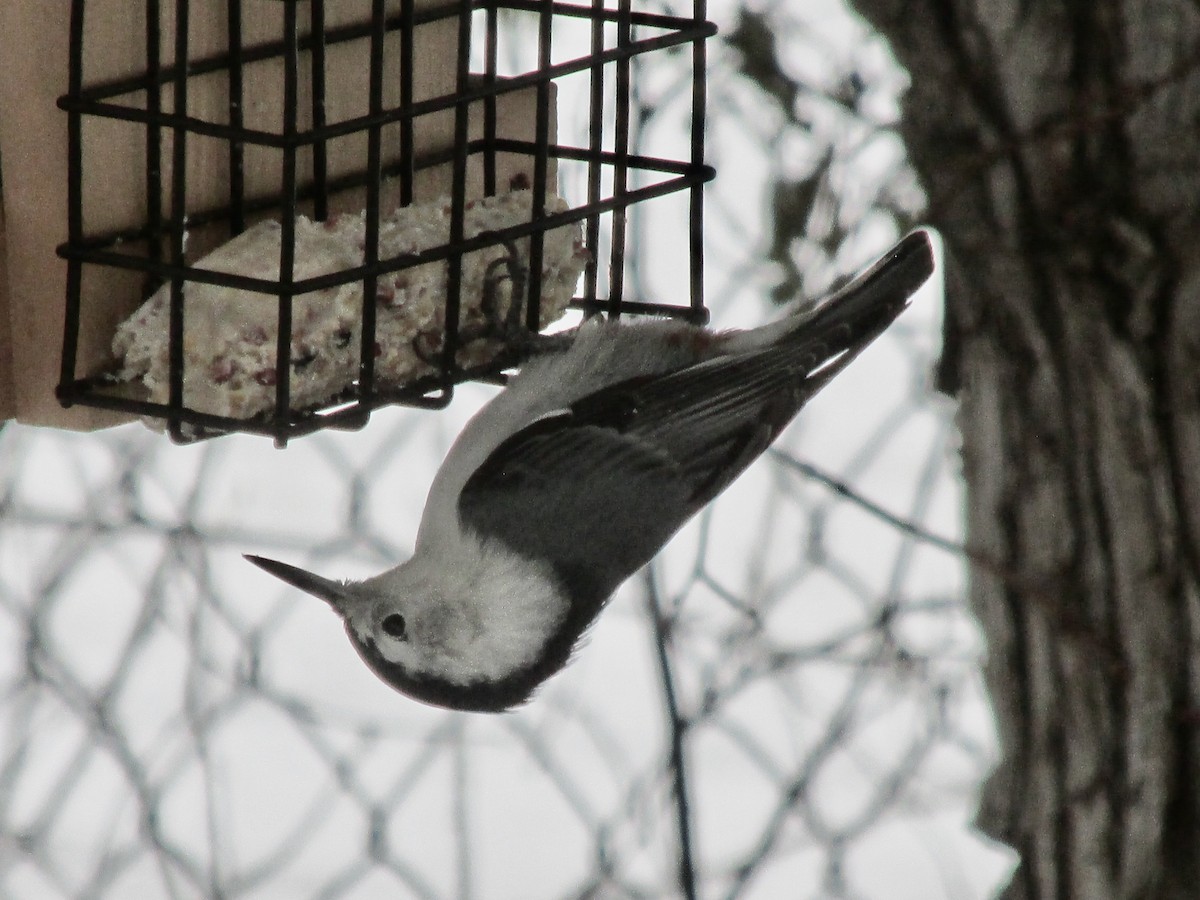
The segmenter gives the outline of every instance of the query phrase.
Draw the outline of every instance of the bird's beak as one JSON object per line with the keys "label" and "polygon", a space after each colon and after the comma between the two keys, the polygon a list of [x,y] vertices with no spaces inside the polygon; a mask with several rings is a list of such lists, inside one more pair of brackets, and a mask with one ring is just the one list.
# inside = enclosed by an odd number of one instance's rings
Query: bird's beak
{"label": "bird's beak", "polygon": [[342,583],[321,577],[305,570],[279,561],[248,554],[244,554],[245,559],[272,575],[290,585],[324,600],[340,613],[344,611],[349,594]]}

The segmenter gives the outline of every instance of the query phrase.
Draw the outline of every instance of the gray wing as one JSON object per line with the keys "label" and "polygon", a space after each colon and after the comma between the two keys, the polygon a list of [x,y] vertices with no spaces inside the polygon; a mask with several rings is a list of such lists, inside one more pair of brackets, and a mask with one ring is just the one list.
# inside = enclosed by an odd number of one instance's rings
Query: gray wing
{"label": "gray wing", "polygon": [[624,382],[589,395],[561,412],[542,418],[504,441],[467,481],[459,499],[459,515],[464,524],[481,535],[496,538],[523,555],[550,562],[575,596],[593,597],[600,603],[627,577],[650,560],[680,526],[725,487],[768,446],[814,391],[805,376],[820,358],[813,352],[791,347],[720,358],[665,375]]}
{"label": "gray wing", "polygon": [[529,557],[550,562],[574,596],[601,602],[626,578],[651,559],[678,528],[736,478],[772,442],[804,404],[892,322],[933,268],[927,235],[918,231],[794,330],[770,346],[715,358],[671,372],[634,378],[587,395],[563,411],[541,418],[502,442],[466,482],[459,500],[459,517],[467,527]]}

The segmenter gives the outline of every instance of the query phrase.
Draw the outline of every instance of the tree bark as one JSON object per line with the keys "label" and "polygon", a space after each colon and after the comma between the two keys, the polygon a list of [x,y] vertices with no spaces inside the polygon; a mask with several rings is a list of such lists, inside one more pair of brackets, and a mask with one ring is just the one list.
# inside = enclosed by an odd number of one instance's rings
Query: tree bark
{"label": "tree bark", "polygon": [[929,197],[929,221],[943,232],[950,262],[942,385],[959,397],[972,569],[971,599],[988,641],[986,676],[999,725],[1003,759],[985,787],[978,824],[1020,852],[1022,863],[1007,896],[1018,898],[1192,898],[1200,896],[1200,284],[1200,4],[1195,0],[856,0],[855,7],[885,36],[912,79],[900,128]]}

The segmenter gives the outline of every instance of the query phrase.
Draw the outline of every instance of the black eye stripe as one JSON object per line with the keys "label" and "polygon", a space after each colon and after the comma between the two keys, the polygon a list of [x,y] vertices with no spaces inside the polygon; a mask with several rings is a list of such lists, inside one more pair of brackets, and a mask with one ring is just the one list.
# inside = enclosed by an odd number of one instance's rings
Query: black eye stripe
{"label": "black eye stripe", "polygon": [[392,613],[384,617],[381,623],[381,627],[384,633],[394,638],[403,640],[406,636],[406,624],[402,615],[396,613]]}

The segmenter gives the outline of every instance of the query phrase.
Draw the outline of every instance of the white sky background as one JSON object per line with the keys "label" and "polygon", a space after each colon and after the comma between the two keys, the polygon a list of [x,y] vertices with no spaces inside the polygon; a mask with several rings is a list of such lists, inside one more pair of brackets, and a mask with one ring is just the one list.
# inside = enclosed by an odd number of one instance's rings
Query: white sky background
{"label": "white sky background", "polygon": [[[615,875],[599,896],[660,895],[673,881],[675,843],[661,683],[645,601],[648,576],[679,621],[672,650],[682,709],[695,710],[714,686],[724,690],[719,709],[695,726],[688,759],[697,856],[704,896],[725,896],[779,814],[765,864],[738,897],[986,898],[1005,882],[1012,860],[968,829],[977,782],[996,748],[977,673],[981,639],[962,607],[962,559],[929,545],[902,540],[894,528],[775,461],[764,459],[675,540],[657,565],[621,590],[572,666],[518,713],[501,717],[446,714],[395,695],[360,664],[329,610],[244,564],[241,552],[263,552],[335,577],[361,577],[397,563],[410,549],[431,475],[463,422],[495,389],[467,385],[448,411],[383,410],[361,434],[322,433],[277,452],[267,440],[236,437],[180,448],[136,425],[88,436],[10,427],[0,434],[0,485],[9,510],[0,524],[0,812],[0,896],[204,896],[205,884],[223,883],[231,897],[398,896],[558,897],[576,895],[610,858]],[[780,447],[842,480],[884,508],[952,541],[962,536],[951,406],[925,392],[938,337],[940,286],[930,286],[895,327],[805,410]],[[782,125],[712,41],[709,156],[720,172],[708,194],[706,276],[715,325],[751,326],[777,314],[766,299],[775,275],[763,264],[769,175],[801,166],[812,149]],[[816,79],[857,66],[869,75],[871,115],[890,123],[903,82],[883,49],[838,3],[806,3],[785,34],[796,43],[795,71]],[[897,236],[890,220],[867,206],[902,150],[894,138],[863,133],[844,173],[864,198],[853,238],[836,261],[799,247],[814,294],[884,250]],[[633,293],[682,302],[684,207],[670,199],[654,203],[634,227],[642,265],[632,276]],[[642,138],[658,155],[687,155],[677,72],[651,76],[639,85],[659,109]],[[749,677],[744,691],[728,691],[729,680],[754,672],[767,652],[785,661],[777,677]],[[883,597],[897,604],[893,646],[866,627],[883,609]],[[781,787],[804,780],[801,800],[782,812]],[[583,114],[560,97],[562,135]],[[728,29],[733,7],[719,2],[709,14]],[[724,593],[760,613],[759,631]]]}

